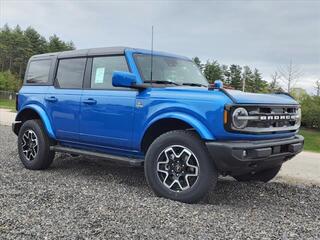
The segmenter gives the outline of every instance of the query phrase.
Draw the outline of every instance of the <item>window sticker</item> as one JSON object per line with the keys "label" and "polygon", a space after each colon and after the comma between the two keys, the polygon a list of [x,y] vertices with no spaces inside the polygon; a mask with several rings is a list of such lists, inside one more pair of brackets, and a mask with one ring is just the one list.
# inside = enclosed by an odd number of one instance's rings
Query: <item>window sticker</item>
{"label": "window sticker", "polygon": [[104,78],[105,68],[101,67],[102,68],[97,68],[96,71],[95,78],[95,82],[96,84],[100,84],[104,82]]}

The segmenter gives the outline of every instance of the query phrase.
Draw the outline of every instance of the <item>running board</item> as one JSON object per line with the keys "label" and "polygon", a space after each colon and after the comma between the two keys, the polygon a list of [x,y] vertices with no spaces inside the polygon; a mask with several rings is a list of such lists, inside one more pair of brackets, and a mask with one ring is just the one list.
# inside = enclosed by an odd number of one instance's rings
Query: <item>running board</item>
{"label": "running board", "polygon": [[85,150],[67,147],[57,145],[55,146],[50,146],[50,149],[51,151],[60,152],[72,154],[77,154],[81,155],[92,156],[106,159],[112,161],[119,162],[131,165],[132,166],[142,166],[144,161],[144,159],[133,158],[120,156],[116,155],[109,154],[98,152],[89,151]]}

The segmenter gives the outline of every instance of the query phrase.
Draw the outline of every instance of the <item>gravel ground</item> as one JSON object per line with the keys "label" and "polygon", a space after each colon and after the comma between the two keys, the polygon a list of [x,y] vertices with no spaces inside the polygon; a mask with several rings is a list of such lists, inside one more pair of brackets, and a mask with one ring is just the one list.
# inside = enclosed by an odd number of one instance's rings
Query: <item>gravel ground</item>
{"label": "gravel ground", "polygon": [[0,239],[148,239],[161,239],[165,238],[178,239],[320,239],[320,187],[313,185],[291,185],[277,181],[267,184],[257,183],[253,184],[239,183],[230,179],[220,179],[216,190],[210,193],[208,197],[199,204],[189,205],[155,197],[147,185],[141,168],[131,168],[115,165],[102,160],[80,157],[72,158],[66,155],[58,155],[50,169],[45,171],[32,171],[24,169],[18,159],[16,147],[16,138],[9,127],[0,126]]}

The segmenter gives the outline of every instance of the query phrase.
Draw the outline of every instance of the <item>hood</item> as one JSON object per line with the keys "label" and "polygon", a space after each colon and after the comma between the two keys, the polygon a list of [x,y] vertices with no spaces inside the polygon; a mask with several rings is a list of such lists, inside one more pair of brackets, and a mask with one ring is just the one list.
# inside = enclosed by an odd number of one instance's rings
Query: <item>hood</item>
{"label": "hood", "polygon": [[231,99],[234,103],[243,104],[268,104],[297,105],[298,103],[291,97],[285,94],[271,94],[249,93],[236,90],[220,89],[211,89],[200,87],[179,86],[179,87],[153,88],[152,94],[158,96],[163,96],[168,97],[170,96],[174,98],[181,97],[185,99],[200,99],[212,101],[212,100],[216,100],[222,97],[225,97],[226,102],[231,101]]}
{"label": "hood", "polygon": [[224,90],[229,97],[236,103],[241,104],[272,104],[297,105],[298,103],[293,98],[288,95],[284,94],[268,94],[252,93],[244,92],[237,90]]}

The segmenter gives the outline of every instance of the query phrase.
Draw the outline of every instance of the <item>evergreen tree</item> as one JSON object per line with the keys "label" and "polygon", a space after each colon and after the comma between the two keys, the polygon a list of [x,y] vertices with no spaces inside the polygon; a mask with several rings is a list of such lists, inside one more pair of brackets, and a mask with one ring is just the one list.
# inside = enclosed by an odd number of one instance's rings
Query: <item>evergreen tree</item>
{"label": "evergreen tree", "polygon": [[251,92],[255,92],[257,93],[261,92],[264,93],[268,92],[268,83],[262,79],[261,74],[258,70],[259,69],[255,69],[253,75],[253,80],[254,84],[253,91]]}
{"label": "evergreen tree", "polygon": [[220,66],[217,61],[212,61],[214,62],[207,61],[204,68],[204,74],[207,79],[210,82],[208,83],[212,83],[216,80],[222,80],[223,73],[220,67]]}
{"label": "evergreen tree", "polygon": [[198,57],[195,57],[191,60],[195,61],[193,62],[198,66],[201,71],[203,70],[203,65]]}
{"label": "evergreen tree", "polygon": [[[50,38],[49,42],[34,29],[29,26],[24,32],[19,25],[18,25],[12,29],[6,23],[0,30],[0,71],[3,72],[9,71],[16,77],[23,79],[28,59],[33,55],[37,54],[41,54],[47,52],[71,50],[74,49],[74,44],[71,42],[65,42],[61,40],[55,35]],[[3,86],[7,86],[7,83],[5,84],[0,83]],[[6,72],[3,76],[9,76]],[[12,79],[11,74],[9,79]]]}
{"label": "evergreen tree", "polygon": [[45,38],[39,34],[36,30],[31,27],[28,27],[25,31],[24,33],[25,35],[28,39],[30,43],[32,53],[31,53],[32,55],[37,54],[41,54],[47,52],[47,42]]}
{"label": "evergreen tree", "polygon": [[241,90],[241,72],[242,68],[238,65],[233,64],[229,67],[230,75],[230,85],[235,89]]}
{"label": "evergreen tree", "polygon": [[59,37],[54,34],[53,36],[49,37],[48,47],[47,51],[50,52],[58,52],[63,50],[64,51],[68,50],[72,50],[74,49],[74,45],[73,42],[66,42],[62,41]]}
{"label": "evergreen tree", "polygon": [[221,79],[226,85],[230,86],[231,82],[231,75],[229,69],[230,68],[226,65],[222,65],[221,68],[222,73],[222,77]]}

